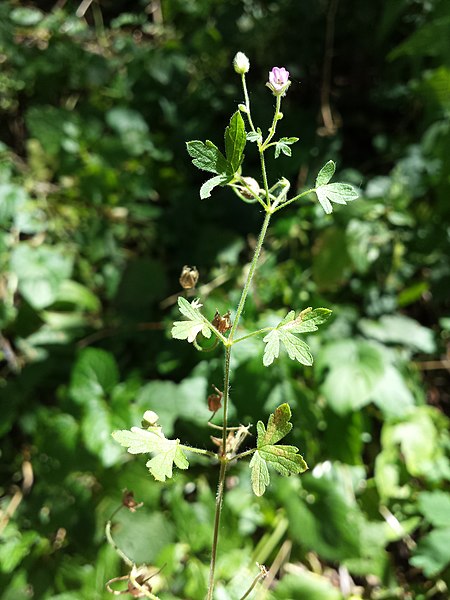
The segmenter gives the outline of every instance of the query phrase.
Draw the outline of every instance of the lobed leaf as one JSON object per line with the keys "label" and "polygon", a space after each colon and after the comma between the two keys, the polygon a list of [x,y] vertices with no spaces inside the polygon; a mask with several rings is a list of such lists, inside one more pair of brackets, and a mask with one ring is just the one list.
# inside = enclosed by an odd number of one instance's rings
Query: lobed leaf
{"label": "lobed leaf", "polygon": [[346,203],[354,200],[359,197],[359,193],[351,184],[337,183],[331,183],[333,184],[322,185],[315,190],[319,201],[326,214],[331,214],[332,210],[333,210],[331,202],[345,205]]}
{"label": "lobed leaf", "polygon": [[280,344],[282,344],[292,360],[296,360],[303,365],[310,366],[313,364],[313,358],[309,346],[304,342],[293,334],[312,332],[317,330],[319,325],[323,324],[331,316],[331,310],[322,308],[316,309],[308,308],[300,313],[296,319],[294,311],[290,311],[282,321],[270,332],[263,339],[266,345],[264,350],[263,361],[264,366],[269,366],[279,356]]}
{"label": "lobed leaf", "polygon": [[336,165],[333,160],[329,160],[321,169],[318,174],[316,179],[315,188],[328,184],[335,172]]}
{"label": "lobed leaf", "polygon": [[188,342],[193,343],[200,332],[207,338],[211,338],[211,330],[209,327],[208,323],[199,310],[200,306],[197,299],[194,299],[191,304],[184,298],[181,295],[178,299],[179,311],[189,319],[187,320],[174,322],[172,327],[171,334],[174,339],[187,339]]}
{"label": "lobed leaf", "polygon": [[274,413],[270,415],[266,428],[260,420],[257,424],[257,448],[250,463],[252,487],[255,495],[262,496],[270,482],[269,464],[283,476],[287,476],[304,472],[308,467],[302,456],[298,454],[299,450],[295,446],[277,445],[277,442],[284,438],[292,428],[292,423],[290,423],[291,411],[289,405],[285,403],[277,408]]}
{"label": "lobed leaf", "polygon": [[160,481],[164,481],[168,478],[172,477],[174,464],[181,469],[187,469],[189,465],[188,461],[184,453],[180,447],[180,442],[178,439],[172,440],[166,438],[163,433],[161,427],[157,426],[152,426],[147,429],[143,429],[138,427],[132,427],[131,430],[120,430],[112,432],[112,437],[119,443],[126,448],[130,454],[137,454],[150,453],[155,454],[146,464],[154,478]]}
{"label": "lobed leaf", "polygon": [[260,128],[257,128],[257,131],[251,131],[246,134],[247,141],[259,143],[262,142],[262,133]]}
{"label": "lobed leaf", "polygon": [[286,138],[288,137],[283,137],[276,143],[275,148],[275,158],[278,158],[281,152],[287,156],[291,157],[292,153],[291,149],[289,146],[297,142],[300,138],[294,137]]}

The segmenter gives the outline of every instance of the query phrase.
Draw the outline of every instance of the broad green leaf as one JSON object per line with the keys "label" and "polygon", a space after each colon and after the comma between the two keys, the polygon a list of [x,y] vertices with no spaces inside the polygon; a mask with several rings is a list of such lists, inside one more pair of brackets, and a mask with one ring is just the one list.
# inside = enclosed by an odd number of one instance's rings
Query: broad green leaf
{"label": "broad green leaf", "polygon": [[72,259],[57,248],[44,245],[34,248],[27,244],[21,243],[14,250],[12,254],[10,268],[17,275],[19,282],[19,289],[22,295],[32,307],[39,310],[50,305],[56,300],[60,287],[64,281],[70,277],[72,270]]}
{"label": "broad green leaf", "polygon": [[117,364],[112,354],[104,350],[97,348],[86,348],[81,351],[73,369],[70,387],[70,395],[76,402],[84,406],[88,406],[92,397],[99,398],[103,398],[110,394],[119,381],[119,374]]}
{"label": "broad green leaf", "polygon": [[300,138],[294,137],[287,138],[283,137],[277,142],[275,146],[275,158],[278,158],[281,152],[287,156],[292,156],[291,148],[289,146],[297,142]]}
{"label": "broad green leaf", "polygon": [[335,172],[336,164],[330,159],[321,169],[318,174],[316,179],[315,188],[328,184]]}
{"label": "broad green leaf", "polygon": [[421,352],[428,353],[434,352],[436,348],[435,337],[432,330],[421,325],[412,318],[402,315],[397,314],[395,315],[384,315],[375,321],[367,319],[360,319],[359,326],[365,336],[370,337],[384,343],[398,344],[402,346],[408,346]]}
{"label": "broad green leaf", "polygon": [[7,522],[6,528],[2,532],[2,542],[0,545],[0,572],[5,573],[9,573],[13,572],[25,557],[29,556],[33,546],[39,542],[39,534],[35,531],[27,531],[23,532],[19,531],[17,527],[13,521]]}
{"label": "broad green leaf", "polygon": [[243,153],[246,142],[246,136],[244,120],[241,115],[240,111],[236,111],[231,117],[230,122],[225,131],[225,143],[226,157],[228,164],[229,171],[233,174],[239,170],[243,160]]}
{"label": "broad green leaf", "polygon": [[291,600],[294,598],[297,600],[343,600],[344,596],[341,594],[340,590],[335,587],[326,576],[322,576],[316,573],[311,573],[306,570],[302,571],[300,570],[294,574],[289,573],[284,575],[276,587],[276,596],[277,600]]}
{"label": "broad green leaf", "polygon": [[360,196],[358,192],[351,184],[337,183],[331,183],[333,184],[321,185],[315,189],[319,201],[326,214],[331,214],[333,209],[331,203],[346,204],[346,203],[354,200]]}
{"label": "broad green leaf", "polygon": [[200,332],[207,338],[211,338],[211,330],[206,320],[201,313],[199,309],[202,305],[195,299],[190,303],[184,298],[181,295],[178,299],[179,311],[189,319],[187,320],[174,322],[171,332],[173,339],[186,339],[190,343],[194,342],[197,336]]}
{"label": "broad green leaf", "polygon": [[208,180],[201,186],[200,191],[200,198],[203,199],[207,198],[211,196],[211,191],[216,187],[222,185],[228,181],[227,177],[222,175],[218,175]]}
{"label": "broad green leaf", "polygon": [[218,174],[225,174],[227,170],[227,161],[220,151],[211,141],[207,140],[205,143],[197,140],[186,142],[187,150],[192,159],[193,164],[199,169]]}
{"label": "broad green leaf", "polygon": [[329,370],[321,389],[325,396],[330,407],[339,414],[344,414],[350,411],[359,409],[370,402],[374,391],[384,375],[385,365],[382,354],[378,346],[366,341],[358,340],[341,340],[326,346],[320,353],[318,358],[319,370],[328,366]]}
{"label": "broad green leaf", "polygon": [[450,493],[438,490],[430,492],[420,492],[418,500],[418,505],[419,509],[428,521],[435,527],[450,527]]}
{"label": "broad green leaf", "polygon": [[386,420],[403,417],[413,411],[415,406],[415,402],[414,395],[408,387],[403,376],[398,369],[393,366],[388,364],[385,368],[384,372],[371,393],[371,399],[383,412]]}
{"label": "broad green leaf", "polygon": [[257,448],[250,462],[251,476],[253,491],[258,496],[262,496],[270,482],[270,477],[268,468],[269,464],[283,476],[287,476],[304,472],[308,467],[302,456],[298,454],[298,448],[286,445],[278,445],[277,442],[284,438],[292,428],[290,421],[291,413],[289,405],[285,403],[277,408],[274,413],[270,415],[268,422],[267,429],[260,420],[257,424]]}
{"label": "broad green leaf", "polygon": [[435,529],[419,541],[413,557],[409,560],[412,566],[422,569],[425,577],[434,577],[440,573],[450,562],[450,527]]}
{"label": "broad green leaf", "polygon": [[178,439],[172,440],[166,438],[163,433],[161,427],[157,426],[153,426],[146,429],[132,427],[131,430],[123,430],[115,431],[111,434],[115,440],[127,449],[130,454],[151,453],[155,455],[146,464],[152,474],[156,480],[163,481],[167,478],[171,478],[174,464],[181,469],[187,469],[189,465],[188,461],[180,446],[180,442]]}
{"label": "broad green leaf", "polygon": [[290,311],[277,327],[264,337],[265,347],[263,359],[264,366],[269,366],[279,356],[280,344],[282,344],[292,360],[296,360],[302,364],[310,367],[314,361],[308,345],[302,340],[295,336],[294,334],[317,331],[319,325],[323,324],[327,320],[331,314],[330,310],[321,308],[313,310],[309,308],[300,313],[296,319],[294,311]]}

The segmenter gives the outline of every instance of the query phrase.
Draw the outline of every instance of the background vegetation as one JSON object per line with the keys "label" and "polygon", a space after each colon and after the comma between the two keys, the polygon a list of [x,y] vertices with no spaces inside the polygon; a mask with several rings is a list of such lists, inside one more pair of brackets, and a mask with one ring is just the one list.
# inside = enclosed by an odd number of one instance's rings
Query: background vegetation
{"label": "background vegetation", "polygon": [[[0,349],[1,438],[0,599],[106,599],[105,581],[122,573],[123,565],[104,537],[104,525],[128,487],[146,504],[136,514],[120,512],[114,536],[134,561],[162,566],[166,586],[160,598],[204,598],[216,475],[203,461],[165,486],[153,481],[141,460],[131,460],[110,437],[111,430],[138,424],[144,409],[157,410],[167,433],[209,448],[206,401],[212,384],[221,385],[221,354],[204,355],[169,337],[182,265],[195,264],[201,272],[200,290],[210,313],[234,307],[262,216],[223,189],[206,202],[198,199],[201,174],[192,167],[184,148],[186,139],[217,139],[241,99],[231,60],[238,49],[251,58],[249,81],[256,122],[269,124],[273,98],[264,86],[269,68],[286,65],[294,82],[284,103],[280,134],[300,136],[291,158],[281,157],[268,168],[289,178],[299,190],[313,182],[319,167],[330,158],[337,160],[340,178],[361,187],[363,198],[329,217],[310,200],[293,206],[273,222],[245,321],[262,326],[284,307],[329,306],[335,313],[331,324],[309,339],[316,357],[315,367],[306,369],[285,359],[267,370],[261,364],[262,343],[252,340],[237,347],[232,395],[236,421],[254,423],[286,400],[292,407],[295,433],[291,436],[312,469],[302,478],[276,478],[263,500],[252,497],[246,464],[230,474],[221,539],[217,599],[235,598],[233,574],[257,560],[272,568],[273,587],[263,598],[337,600],[344,598],[446,598],[450,579],[450,526],[448,396],[449,287],[450,99],[450,7],[444,0],[317,1],[215,0],[6,2],[0,4]],[[257,174],[257,157],[248,151],[249,176]]]}

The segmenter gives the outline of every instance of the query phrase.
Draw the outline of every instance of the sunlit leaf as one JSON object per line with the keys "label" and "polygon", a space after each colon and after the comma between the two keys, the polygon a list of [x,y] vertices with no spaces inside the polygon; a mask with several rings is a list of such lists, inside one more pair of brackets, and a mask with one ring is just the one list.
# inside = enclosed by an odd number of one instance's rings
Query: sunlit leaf
{"label": "sunlit leaf", "polygon": [[263,359],[264,366],[269,366],[279,356],[280,344],[283,346],[292,360],[296,360],[304,365],[309,366],[313,364],[313,358],[308,345],[294,334],[312,332],[317,330],[319,325],[323,324],[327,320],[331,314],[330,310],[321,308],[313,310],[310,308],[303,311],[295,318],[295,311],[290,311],[277,327],[264,337],[265,347]]}
{"label": "sunlit leaf", "polygon": [[178,303],[180,311],[189,320],[174,322],[171,332],[173,339],[186,339],[190,343],[194,342],[197,336],[200,332],[207,338],[211,338],[211,330],[206,320],[201,313],[199,309],[201,306],[196,299],[190,303],[184,298],[181,295],[178,299]]}
{"label": "sunlit leaf", "polygon": [[294,446],[276,444],[287,435],[292,428],[290,421],[291,413],[289,405],[285,403],[277,408],[274,413],[270,415],[266,428],[260,420],[257,425],[258,436],[257,441],[257,448],[250,462],[252,486],[255,495],[262,496],[270,482],[269,464],[283,476],[287,476],[304,472],[308,467],[302,456],[298,454],[299,450]]}
{"label": "sunlit leaf", "polygon": [[163,481],[167,478],[171,478],[174,464],[181,469],[187,469],[189,465],[188,461],[184,453],[180,447],[180,442],[178,439],[172,440],[166,438],[163,433],[161,427],[157,426],[152,426],[147,429],[132,427],[131,430],[119,430],[112,433],[113,438],[119,443],[127,449],[130,454],[136,454],[151,453],[155,455],[146,463],[146,465],[156,480]]}

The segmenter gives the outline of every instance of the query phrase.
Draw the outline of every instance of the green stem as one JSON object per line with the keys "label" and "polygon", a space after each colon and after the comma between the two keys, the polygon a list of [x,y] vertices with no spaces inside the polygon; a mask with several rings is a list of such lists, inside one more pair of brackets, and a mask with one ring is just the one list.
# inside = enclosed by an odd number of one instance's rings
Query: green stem
{"label": "green stem", "polygon": [[246,84],[245,75],[246,74],[242,74],[241,78],[244,95],[246,110],[247,108],[247,115],[249,123],[250,126],[253,132],[257,132],[253,124],[250,111],[250,103]]}
{"label": "green stem", "polygon": [[226,470],[228,462],[226,455],[227,427],[229,390],[230,384],[230,374],[231,346],[226,346],[225,351],[224,385],[223,396],[223,413],[222,436],[222,454],[220,458],[220,468],[218,485],[216,498],[214,524],[209,579],[207,596],[207,600],[212,600],[215,581],[215,571],[220,521],[222,508],[225,482]]}
{"label": "green stem", "polygon": [[207,600],[213,600],[214,585],[215,583],[214,579],[218,542],[221,512],[223,500],[227,462],[227,461],[224,457],[221,461],[219,480],[216,498],[216,505],[214,523],[213,539],[212,548],[209,579],[207,596]]}
{"label": "green stem", "polygon": [[274,327],[266,327],[264,328],[263,328],[238,338],[232,342],[233,345],[251,337],[270,331],[274,329]]}
{"label": "green stem", "polygon": [[312,188],[305,191],[291,199],[278,206],[274,206],[272,209],[272,214],[283,208],[288,205],[294,202],[302,197],[307,195],[313,192],[315,192],[315,188]]}
{"label": "green stem", "polygon": [[222,455],[220,458],[220,471],[216,498],[213,537],[208,588],[206,600],[212,600],[213,596],[215,581],[215,571],[219,532],[225,484],[226,471],[229,461],[226,456],[228,408],[230,381],[230,373],[232,341],[240,319],[250,287],[270,220],[271,213],[267,210],[258,240],[245,285],[237,309],[233,325],[230,332],[225,349],[224,384],[223,397],[223,413],[222,436]]}
{"label": "green stem", "polygon": [[270,206],[270,194],[268,186],[268,182],[267,178],[265,162],[264,155],[264,151],[261,146],[259,150],[260,156],[261,168],[263,179],[263,183],[265,191],[266,199],[266,203],[269,208]]}
{"label": "green stem", "polygon": [[257,449],[256,448],[252,448],[254,449],[251,449],[236,455],[230,460],[230,462],[232,461],[239,460],[245,457],[255,453]]}
{"label": "green stem", "polygon": [[241,600],[245,600],[250,594],[257,584],[262,580],[263,580],[266,575],[266,573],[262,572],[260,572],[254,579],[250,586],[246,592],[240,599]]}
{"label": "green stem", "polygon": [[277,95],[276,100],[276,106],[273,121],[270,129],[269,130],[269,134],[265,141],[261,145],[261,151],[264,152],[267,148],[270,141],[273,137],[276,131],[276,126],[279,119],[280,110],[281,102],[281,95]]}
{"label": "green stem", "polygon": [[206,450],[198,448],[187,446],[188,445],[179,444],[179,448],[186,451],[202,455],[207,456],[211,458],[217,458],[217,454],[211,451]]}
{"label": "green stem", "polygon": [[228,344],[231,344],[238,325],[250,287],[260,254],[261,250],[271,217],[271,213],[267,212],[264,220],[255,251],[250,267],[246,282],[240,299],[232,327],[228,339]]}

